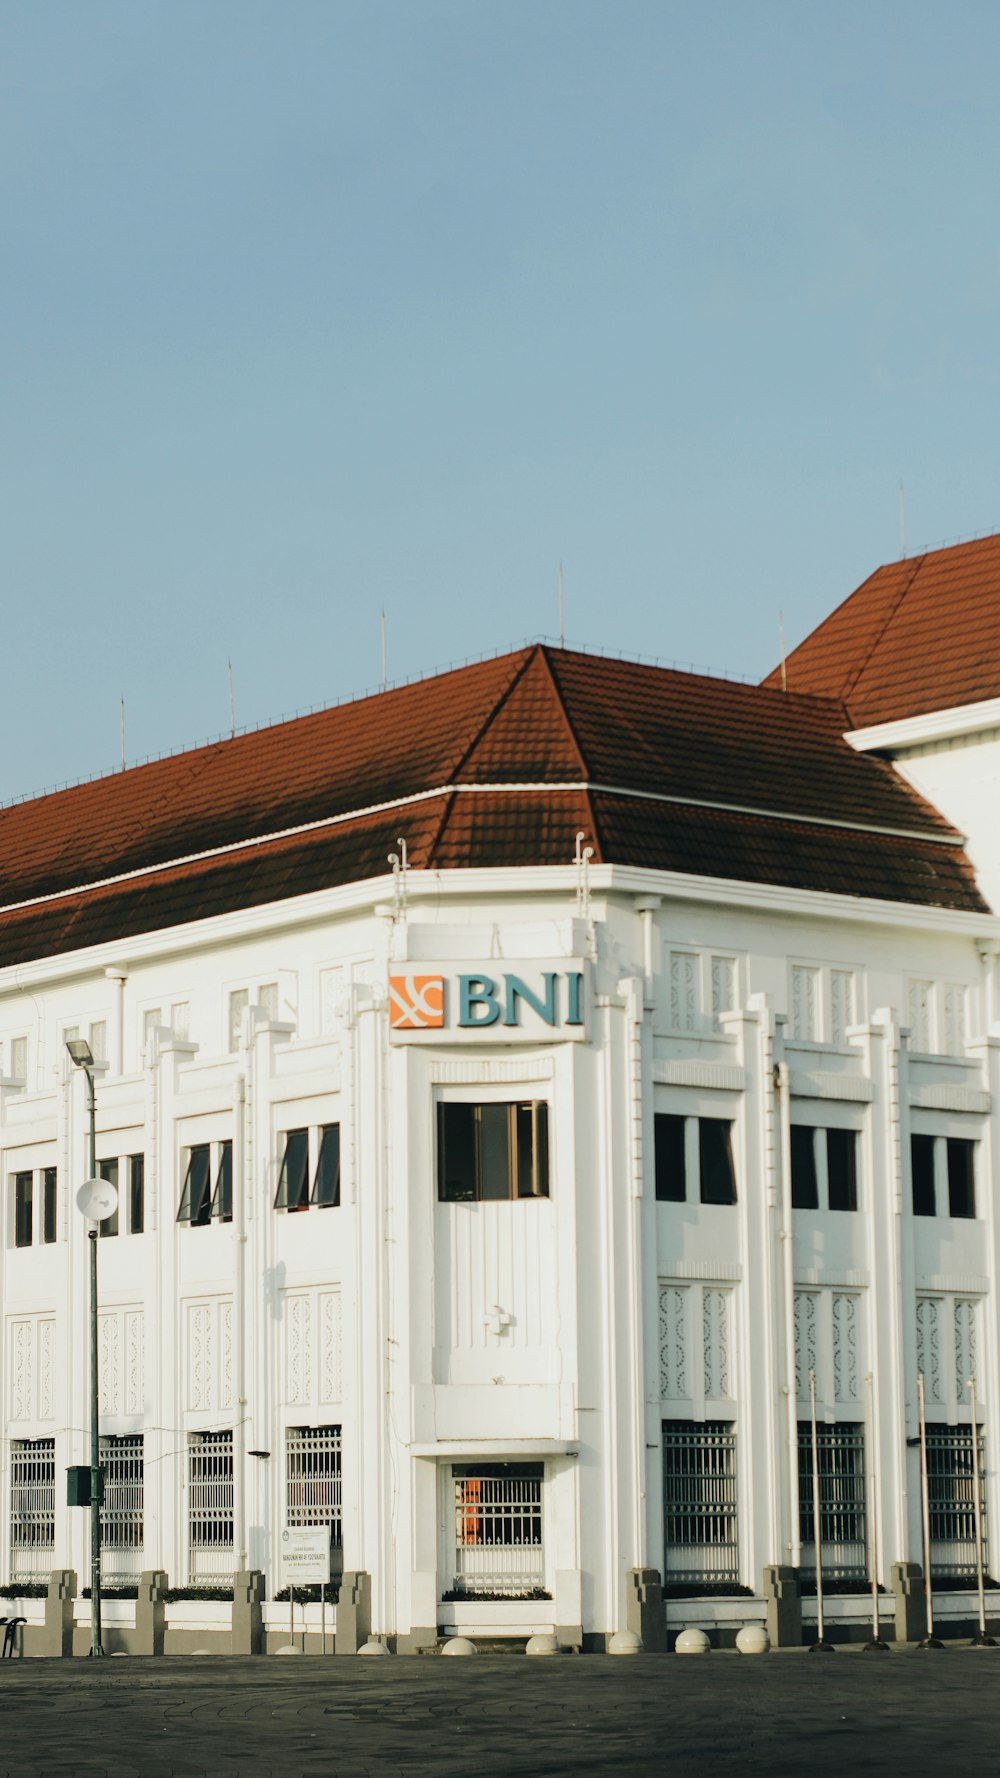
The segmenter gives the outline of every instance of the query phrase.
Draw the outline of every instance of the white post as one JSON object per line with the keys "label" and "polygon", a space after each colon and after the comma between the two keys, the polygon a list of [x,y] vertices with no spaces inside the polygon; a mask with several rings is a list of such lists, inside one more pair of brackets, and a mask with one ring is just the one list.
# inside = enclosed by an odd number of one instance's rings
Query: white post
{"label": "white post", "polygon": [[977,1403],[976,1380],[974,1374],[968,1381],[971,1398],[971,1428],[974,1488],[974,1516],[979,1617],[979,1634],[975,1641],[975,1646],[995,1646],[995,1640],[987,1634],[984,1588],[984,1576],[982,1542],[981,1484],[978,1445]]}
{"label": "white post", "polygon": [[926,1432],[924,1379],[922,1371],[917,1373],[917,1387],[921,1481],[922,1527],[926,1624],[926,1635],[919,1647],[926,1648],[939,1648],[943,1644],[934,1636],[931,1569],[931,1547]]}
{"label": "white post", "polygon": [[832,1647],[826,1642],[823,1589],[822,1560],[822,1517],[819,1480],[818,1445],[815,1372],[810,1369],[809,1376],[812,1459],[812,1477],[817,1598],[818,1634],[817,1641],[813,1646],[814,1650],[828,1651]]}

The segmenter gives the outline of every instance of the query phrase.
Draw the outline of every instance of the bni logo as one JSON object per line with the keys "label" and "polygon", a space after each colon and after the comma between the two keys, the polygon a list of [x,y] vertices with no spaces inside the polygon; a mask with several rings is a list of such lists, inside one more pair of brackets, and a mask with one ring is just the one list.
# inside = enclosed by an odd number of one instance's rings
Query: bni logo
{"label": "bni logo", "polygon": [[444,978],[440,975],[396,975],[389,978],[389,1027],[400,1030],[416,1030],[444,1028]]}

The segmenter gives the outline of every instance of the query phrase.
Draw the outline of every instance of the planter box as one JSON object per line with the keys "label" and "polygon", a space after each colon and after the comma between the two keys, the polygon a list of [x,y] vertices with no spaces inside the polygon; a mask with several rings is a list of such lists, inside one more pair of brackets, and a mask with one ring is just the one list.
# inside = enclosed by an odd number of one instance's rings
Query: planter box
{"label": "planter box", "polygon": [[9,1619],[16,1616],[24,1617],[29,1625],[44,1625],[46,1600],[33,1598],[29,1599],[16,1598],[5,1599],[0,1602],[0,1615]]}
{"label": "planter box", "polygon": [[231,1632],[232,1605],[230,1601],[187,1599],[165,1604],[165,1628],[180,1630],[207,1630]]}
{"label": "planter box", "polygon": [[[130,1629],[135,1629],[136,1600],[109,1599],[101,1599],[101,1617],[103,1626]],[[89,1628],[91,1623],[91,1600],[77,1597],[74,1602],[74,1626]]]}
{"label": "planter box", "polygon": [[[322,1628],[322,1609],[319,1602],[311,1602],[303,1606],[296,1602],[294,1610],[294,1622],[296,1635],[304,1629],[319,1633]],[[289,1629],[289,1602],[266,1601],[262,1607],[263,1626],[266,1630],[280,1631]],[[328,1636],[333,1634],[336,1621],[336,1607],[328,1601],[325,1610],[325,1626]]]}
{"label": "planter box", "polygon": [[554,1600],[518,1600],[484,1601],[469,1600],[458,1602],[439,1602],[437,1609],[439,1629],[469,1636],[528,1636],[541,1633],[551,1633],[555,1627]]}

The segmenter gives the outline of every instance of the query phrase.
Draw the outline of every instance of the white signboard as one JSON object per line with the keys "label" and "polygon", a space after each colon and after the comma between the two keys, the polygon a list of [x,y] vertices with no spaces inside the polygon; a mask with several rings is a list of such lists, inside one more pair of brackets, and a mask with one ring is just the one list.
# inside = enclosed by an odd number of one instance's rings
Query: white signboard
{"label": "white signboard", "polygon": [[285,1527],[280,1535],[279,1546],[280,1573],[282,1585],[292,1587],[330,1583],[330,1527]]}
{"label": "white signboard", "polygon": [[494,959],[484,962],[413,962],[391,965],[388,985],[389,1035],[393,1042],[457,1043],[580,1040],[586,1039],[586,974],[582,958],[514,960]]}

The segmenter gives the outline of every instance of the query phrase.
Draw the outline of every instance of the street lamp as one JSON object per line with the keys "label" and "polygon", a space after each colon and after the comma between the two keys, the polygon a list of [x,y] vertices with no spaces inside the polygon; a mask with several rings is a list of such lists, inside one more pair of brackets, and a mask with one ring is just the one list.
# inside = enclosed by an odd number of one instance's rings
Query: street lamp
{"label": "street lamp", "polygon": [[[103,1657],[101,1618],[101,1479],[99,1425],[97,1243],[98,1230],[96,1226],[88,1230],[90,1250],[90,1342],[91,1423],[90,1509],[91,1515],[91,1603],[92,1637],[90,1653],[92,1657]],[[76,1194],[77,1207],[84,1217],[95,1224],[105,1221],[117,1209],[118,1193],[112,1182],[97,1177],[96,1138],[95,1058],[88,1043],[81,1039],[66,1040],[66,1048],[75,1066],[83,1070],[87,1081],[87,1107],[89,1118],[89,1159],[90,1175]]]}

